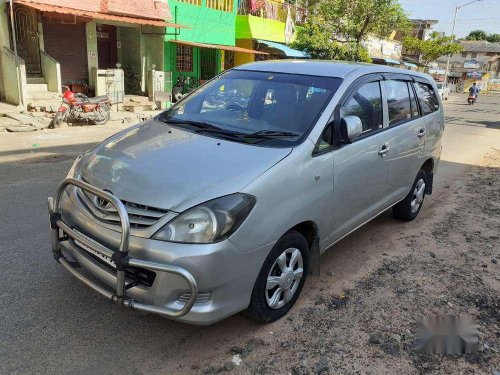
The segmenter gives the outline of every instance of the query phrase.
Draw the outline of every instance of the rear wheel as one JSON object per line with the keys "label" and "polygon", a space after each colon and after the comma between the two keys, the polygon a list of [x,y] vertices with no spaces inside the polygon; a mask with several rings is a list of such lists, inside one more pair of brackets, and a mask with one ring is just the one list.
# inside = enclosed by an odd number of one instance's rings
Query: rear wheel
{"label": "rear wheel", "polygon": [[259,322],[271,322],[280,318],[286,314],[295,303],[302,289],[306,279],[309,262],[309,246],[305,238],[299,233],[295,231],[290,231],[283,236],[275,245],[266,259],[258,276],[253,290],[250,304],[245,313],[248,317]]}
{"label": "rear wheel", "polygon": [[420,170],[418,173],[410,191],[406,197],[401,201],[393,207],[393,213],[394,217],[400,220],[406,221],[410,221],[416,218],[422,206],[426,193],[427,175],[424,170]]}

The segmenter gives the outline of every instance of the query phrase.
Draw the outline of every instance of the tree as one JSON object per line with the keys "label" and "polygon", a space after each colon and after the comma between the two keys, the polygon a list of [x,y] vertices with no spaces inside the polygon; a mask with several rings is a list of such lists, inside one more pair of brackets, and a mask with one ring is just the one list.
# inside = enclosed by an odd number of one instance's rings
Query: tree
{"label": "tree", "polygon": [[424,40],[412,37],[405,37],[403,41],[403,47],[406,52],[421,55],[422,60],[426,65],[442,56],[457,53],[462,51],[463,47],[459,44],[455,42],[455,36],[448,36],[441,37],[436,33],[432,33],[430,39]]}
{"label": "tree", "polygon": [[486,38],[487,41],[489,42],[496,43],[500,43],[500,34],[494,33],[493,34],[489,34]]}
{"label": "tree", "polygon": [[487,38],[487,34],[485,31],[481,30],[473,30],[475,31],[471,31],[468,36],[466,36],[465,40],[478,40],[476,41],[482,40],[486,40]]}
{"label": "tree", "polygon": [[309,16],[303,28],[298,31],[296,40],[291,47],[310,53],[312,58],[327,59],[336,59],[366,61],[370,60],[367,52],[362,45],[369,33],[384,38],[389,36],[394,30],[407,31],[410,27],[410,23],[398,0],[321,0],[309,9]]}

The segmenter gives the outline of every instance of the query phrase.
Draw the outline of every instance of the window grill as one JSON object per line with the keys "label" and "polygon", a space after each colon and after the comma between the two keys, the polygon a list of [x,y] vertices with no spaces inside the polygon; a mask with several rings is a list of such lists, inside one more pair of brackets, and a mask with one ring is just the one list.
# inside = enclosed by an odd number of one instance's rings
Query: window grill
{"label": "window grill", "polygon": [[207,0],[205,5],[209,8],[215,9],[221,11],[228,12],[232,12],[233,8],[233,0]]}
{"label": "window grill", "polygon": [[193,72],[193,48],[190,46],[177,45],[177,55],[176,66],[178,72]]}
{"label": "window grill", "polygon": [[191,5],[201,6],[202,4],[202,0],[177,0],[184,3],[192,4]]}

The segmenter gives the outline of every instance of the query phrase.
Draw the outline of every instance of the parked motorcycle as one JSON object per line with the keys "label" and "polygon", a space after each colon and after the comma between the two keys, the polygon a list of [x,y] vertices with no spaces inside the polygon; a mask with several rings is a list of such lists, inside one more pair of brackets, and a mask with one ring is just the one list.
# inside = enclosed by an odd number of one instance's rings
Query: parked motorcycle
{"label": "parked motorcycle", "polygon": [[468,98],[468,103],[469,105],[473,105],[476,101],[476,99],[477,95],[473,94],[470,94]]}
{"label": "parked motorcycle", "polygon": [[200,85],[195,77],[179,75],[175,84],[172,89],[172,100],[174,103],[180,100]]}
{"label": "parked motorcycle", "polygon": [[107,95],[90,98],[81,93],[75,93],[66,86],[64,86],[65,93],[62,96],[62,103],[56,114],[53,118],[50,127],[54,127],[59,126],[61,122],[71,120],[72,122],[79,121],[86,121],[98,125],[104,125],[110,118],[110,113],[111,105],[109,97]]}

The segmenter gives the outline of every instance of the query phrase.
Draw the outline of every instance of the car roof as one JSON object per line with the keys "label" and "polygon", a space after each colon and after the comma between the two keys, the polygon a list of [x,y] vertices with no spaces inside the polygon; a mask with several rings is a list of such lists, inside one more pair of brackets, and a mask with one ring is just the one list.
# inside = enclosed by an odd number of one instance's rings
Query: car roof
{"label": "car roof", "polygon": [[405,69],[394,68],[383,65],[355,62],[330,61],[320,60],[266,60],[268,61],[255,62],[242,65],[234,68],[237,70],[260,71],[279,73],[311,75],[329,77],[344,78],[352,73],[359,76],[371,73],[394,73],[405,74],[423,78],[432,82],[432,78],[426,74],[421,73]]}

